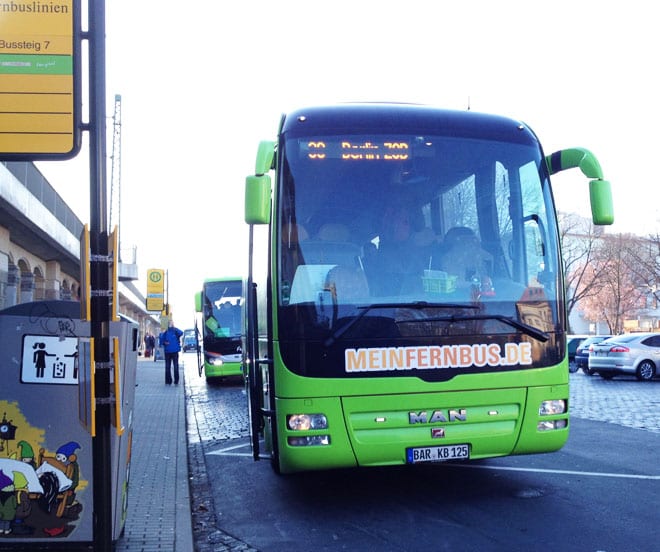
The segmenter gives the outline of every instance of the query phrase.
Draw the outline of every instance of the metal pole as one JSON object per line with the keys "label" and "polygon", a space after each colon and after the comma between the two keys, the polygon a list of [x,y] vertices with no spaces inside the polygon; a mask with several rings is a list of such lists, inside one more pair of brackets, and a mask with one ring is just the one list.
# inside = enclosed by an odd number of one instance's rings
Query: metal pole
{"label": "metal pole", "polygon": [[90,114],[90,212],[91,286],[91,335],[94,340],[95,382],[96,398],[95,435],[92,439],[93,473],[93,535],[95,552],[112,552],[111,468],[110,351],[110,300],[112,289],[109,275],[107,201],[106,134],[105,31],[105,0],[89,0],[88,12],[89,22],[89,92]]}

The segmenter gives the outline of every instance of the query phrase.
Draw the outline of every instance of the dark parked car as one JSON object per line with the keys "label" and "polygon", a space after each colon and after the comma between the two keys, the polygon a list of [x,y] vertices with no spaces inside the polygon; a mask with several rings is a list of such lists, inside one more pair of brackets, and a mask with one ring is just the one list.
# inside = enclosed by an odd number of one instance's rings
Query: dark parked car
{"label": "dark parked car", "polygon": [[584,335],[567,335],[567,343],[569,366],[569,372],[572,373],[576,372],[578,369],[577,365],[575,361],[575,354],[578,347],[585,339],[590,336]]}
{"label": "dark parked car", "polygon": [[618,374],[626,374],[635,375],[640,381],[651,381],[656,375],[660,375],[660,333],[641,333],[639,334],[625,334],[610,338],[594,345],[590,354],[588,362],[588,368],[591,373],[598,373],[603,379],[610,379]]}
{"label": "dark parked car", "polygon": [[590,349],[591,345],[612,337],[611,335],[599,335],[597,336],[591,336],[585,339],[577,348],[575,354],[575,358],[576,370],[582,369],[585,374],[590,375],[594,373],[589,371],[588,362]]}
{"label": "dark parked car", "polygon": [[183,344],[182,346],[183,352],[192,351],[196,351],[198,346],[196,338],[194,334],[193,335],[187,334],[189,335],[184,335],[183,340]]}

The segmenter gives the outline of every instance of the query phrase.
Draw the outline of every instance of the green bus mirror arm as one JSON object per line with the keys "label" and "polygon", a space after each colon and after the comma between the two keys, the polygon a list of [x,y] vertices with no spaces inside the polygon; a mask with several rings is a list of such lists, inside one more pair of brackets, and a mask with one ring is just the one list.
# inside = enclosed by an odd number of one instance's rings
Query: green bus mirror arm
{"label": "green bus mirror arm", "polygon": [[267,173],[274,168],[273,164],[275,152],[275,141],[261,141],[258,148],[255,166],[255,175],[259,176]]}
{"label": "green bus mirror arm", "polygon": [[598,225],[609,225],[614,222],[613,205],[610,182],[603,179],[601,167],[595,155],[585,148],[568,148],[546,156],[545,161],[551,175],[567,169],[578,167],[584,175],[591,179],[590,184],[590,198],[593,224]]}
{"label": "green bus mirror arm", "polygon": [[600,165],[595,155],[585,148],[568,148],[546,156],[546,164],[551,175],[564,170],[572,168],[579,167],[583,174],[589,178],[602,179],[603,175]]}

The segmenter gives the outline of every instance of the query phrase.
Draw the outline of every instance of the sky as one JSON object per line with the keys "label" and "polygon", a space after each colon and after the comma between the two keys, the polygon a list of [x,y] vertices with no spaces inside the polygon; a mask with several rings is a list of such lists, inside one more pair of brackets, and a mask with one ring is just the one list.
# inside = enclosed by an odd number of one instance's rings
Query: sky
{"label": "sky", "polygon": [[[107,156],[112,154],[114,96],[121,94],[121,172],[115,171],[115,198],[121,194],[121,207],[110,222],[120,222],[121,250],[136,249],[139,277],[136,287],[146,294],[146,269],[161,268],[167,271],[169,299],[176,325],[182,328],[193,325],[194,295],[206,277],[247,273],[247,227],[243,220],[244,180],[253,172],[258,141],[275,139],[281,114],[299,107],[350,101],[398,101],[499,114],[526,122],[538,135],[546,154],[568,147],[584,147],[595,153],[614,193],[615,223],[608,231],[647,234],[660,232],[660,191],[646,165],[658,156],[660,117],[657,63],[660,39],[651,3],[634,0],[619,4],[594,1],[465,0],[449,2],[441,0],[335,0],[329,3],[298,0],[231,2],[216,0],[107,0],[106,9]],[[81,153],[72,160],[36,164],[83,222],[89,222],[89,166],[85,136]],[[576,170],[552,177],[557,209],[589,216],[588,181]],[[112,189],[108,159],[108,192]]]}

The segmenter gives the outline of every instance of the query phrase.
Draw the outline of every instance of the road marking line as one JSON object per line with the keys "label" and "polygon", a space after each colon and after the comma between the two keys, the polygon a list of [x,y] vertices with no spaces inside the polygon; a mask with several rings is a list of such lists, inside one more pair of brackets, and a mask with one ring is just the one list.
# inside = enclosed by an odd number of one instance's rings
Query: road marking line
{"label": "road marking line", "polygon": [[[470,464],[451,464],[452,467],[474,469],[524,472],[569,475],[578,475],[590,477],[605,477],[614,478],[659,481],[660,475],[629,474],[621,473],[595,472],[589,472],[573,470],[565,470],[503,466],[490,466]],[[244,443],[206,453],[208,455],[251,457],[253,453],[236,453],[230,451],[250,446],[250,443]]]}
{"label": "road marking line", "polygon": [[244,443],[242,444],[236,445],[229,447],[224,448],[214,451],[206,453],[208,455],[234,456],[244,456],[248,457],[252,456],[252,453],[236,453],[228,452],[240,448],[249,447],[251,443]]}
{"label": "road marking line", "polygon": [[492,470],[528,472],[537,473],[545,473],[569,475],[579,475],[591,477],[605,477],[629,479],[652,480],[660,480],[660,475],[629,474],[621,473],[593,472],[589,472],[570,470],[540,469],[542,468],[525,468],[505,466],[491,466],[460,464],[455,464],[453,467]]}

